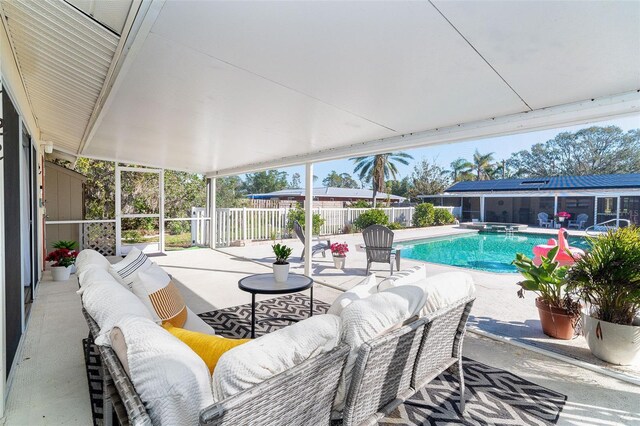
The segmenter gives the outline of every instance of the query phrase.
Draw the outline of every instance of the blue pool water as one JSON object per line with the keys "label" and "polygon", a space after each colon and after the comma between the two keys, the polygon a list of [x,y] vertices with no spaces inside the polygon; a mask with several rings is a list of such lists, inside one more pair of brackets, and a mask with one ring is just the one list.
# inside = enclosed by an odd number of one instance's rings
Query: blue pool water
{"label": "blue pool water", "polygon": [[[533,257],[533,247],[539,244],[545,244],[550,237],[549,235],[518,233],[512,236],[492,233],[478,233],[463,235],[401,242],[393,246],[402,250],[401,254],[402,258],[406,258],[497,273],[516,273],[516,269],[511,263],[518,252],[525,253],[528,257]],[[569,237],[569,245],[584,249],[588,249],[588,245],[585,239],[580,237]]]}

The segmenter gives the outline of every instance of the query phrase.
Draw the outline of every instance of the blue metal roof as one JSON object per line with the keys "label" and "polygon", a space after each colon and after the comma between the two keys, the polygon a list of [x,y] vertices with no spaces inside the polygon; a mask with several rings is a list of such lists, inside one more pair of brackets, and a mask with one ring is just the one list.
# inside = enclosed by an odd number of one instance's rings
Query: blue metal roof
{"label": "blue metal roof", "polygon": [[532,191],[555,190],[581,190],[604,189],[626,189],[635,188],[640,189],[640,174],[615,174],[613,175],[562,176],[552,177],[535,178],[515,179],[503,179],[480,181],[468,181],[458,182],[446,190],[446,192],[488,192],[511,191]]}

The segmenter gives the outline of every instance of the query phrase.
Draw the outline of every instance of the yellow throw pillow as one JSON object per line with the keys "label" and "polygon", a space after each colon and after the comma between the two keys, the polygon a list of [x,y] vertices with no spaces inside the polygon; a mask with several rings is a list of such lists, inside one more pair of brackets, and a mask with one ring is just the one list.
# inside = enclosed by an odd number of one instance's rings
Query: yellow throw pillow
{"label": "yellow throw pillow", "polygon": [[188,346],[198,355],[203,359],[212,374],[216,365],[221,356],[227,351],[252,339],[234,339],[200,333],[180,328],[175,327],[169,322],[163,324],[164,328]]}

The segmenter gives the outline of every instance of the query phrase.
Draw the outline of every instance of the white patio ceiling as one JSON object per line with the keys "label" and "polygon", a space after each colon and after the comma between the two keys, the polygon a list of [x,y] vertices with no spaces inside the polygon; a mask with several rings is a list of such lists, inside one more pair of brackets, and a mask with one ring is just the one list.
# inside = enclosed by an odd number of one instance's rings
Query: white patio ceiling
{"label": "white patio ceiling", "polygon": [[130,48],[104,105],[98,104],[95,123],[77,143],[80,155],[216,174],[224,174],[333,158],[577,123],[640,110],[640,2],[441,1],[425,2],[286,2],[152,1],[146,15],[137,17],[135,39],[127,41]]}

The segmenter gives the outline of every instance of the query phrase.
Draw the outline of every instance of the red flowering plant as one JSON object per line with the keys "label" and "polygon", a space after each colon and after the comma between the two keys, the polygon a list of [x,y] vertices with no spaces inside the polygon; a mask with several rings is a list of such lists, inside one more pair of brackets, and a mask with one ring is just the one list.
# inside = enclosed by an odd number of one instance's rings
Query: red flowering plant
{"label": "red flowering plant", "polygon": [[555,216],[556,221],[560,220],[562,221],[567,220],[571,218],[571,214],[565,211],[560,211],[562,212],[558,212]]}
{"label": "red flowering plant", "polygon": [[331,244],[330,248],[332,253],[334,256],[345,257],[347,252],[349,252],[348,246],[346,242],[344,243],[335,243]]}
{"label": "red flowering plant", "polygon": [[53,251],[48,254],[45,260],[54,262],[53,267],[67,267],[73,265],[75,261],[78,254],[76,251],[65,248],[60,248]]}

